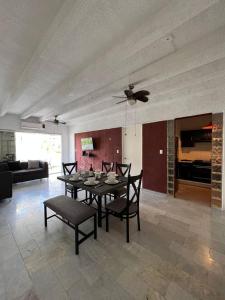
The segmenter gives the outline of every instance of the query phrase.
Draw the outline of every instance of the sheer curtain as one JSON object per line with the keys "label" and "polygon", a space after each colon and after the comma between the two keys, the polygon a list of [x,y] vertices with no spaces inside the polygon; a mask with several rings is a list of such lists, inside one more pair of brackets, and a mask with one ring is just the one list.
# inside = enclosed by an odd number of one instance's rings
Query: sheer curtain
{"label": "sheer curtain", "polygon": [[56,173],[61,171],[61,160],[62,162],[61,155],[62,151],[61,150],[61,135],[48,134],[34,133],[16,132],[15,136],[16,138],[16,159],[21,161],[34,160],[41,160],[49,162],[49,173]]}

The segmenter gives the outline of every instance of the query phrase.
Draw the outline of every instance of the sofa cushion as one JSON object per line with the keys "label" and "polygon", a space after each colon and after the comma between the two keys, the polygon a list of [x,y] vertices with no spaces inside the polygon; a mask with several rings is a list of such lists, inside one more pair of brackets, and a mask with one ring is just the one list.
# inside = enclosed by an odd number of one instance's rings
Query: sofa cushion
{"label": "sofa cushion", "polygon": [[43,169],[41,168],[38,168],[34,169],[29,169],[19,170],[13,171],[13,174],[32,174],[40,172],[43,172]]}
{"label": "sofa cushion", "polygon": [[28,169],[36,169],[40,167],[40,161],[38,160],[28,160]]}
{"label": "sofa cushion", "polygon": [[4,162],[0,163],[0,172],[9,171],[9,167],[7,162]]}
{"label": "sofa cushion", "polygon": [[13,175],[13,182],[15,183],[27,181],[44,178],[48,176],[45,176],[44,169],[42,168],[38,168],[36,169],[29,169],[13,171],[12,173]]}
{"label": "sofa cushion", "polygon": [[21,169],[20,162],[21,161],[13,161],[11,162],[12,161],[8,162],[8,166],[10,171],[14,171],[19,170]]}
{"label": "sofa cushion", "polygon": [[21,170],[23,170],[28,169],[28,162],[20,162]]}

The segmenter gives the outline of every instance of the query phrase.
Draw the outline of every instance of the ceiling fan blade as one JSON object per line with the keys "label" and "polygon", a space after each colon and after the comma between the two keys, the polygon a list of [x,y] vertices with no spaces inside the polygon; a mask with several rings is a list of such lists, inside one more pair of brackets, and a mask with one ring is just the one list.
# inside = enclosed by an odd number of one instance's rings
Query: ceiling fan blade
{"label": "ceiling fan blade", "polygon": [[51,120],[46,120],[46,122],[51,123],[55,123],[55,121]]}
{"label": "ceiling fan blade", "polygon": [[137,98],[150,95],[150,92],[146,90],[142,90],[138,91],[134,93],[134,97]]}
{"label": "ceiling fan blade", "polygon": [[60,124],[66,125],[66,122],[62,121],[59,121]]}
{"label": "ceiling fan blade", "polygon": [[146,96],[150,95],[150,92],[146,90],[141,90],[142,93]]}
{"label": "ceiling fan blade", "polygon": [[135,99],[138,100],[142,102],[148,102],[149,98],[148,100],[148,97],[144,96],[140,97]]}
{"label": "ceiling fan blade", "polygon": [[128,97],[125,96],[111,96],[114,98],[120,98],[123,99]]}
{"label": "ceiling fan blade", "polygon": [[126,100],[123,100],[116,103],[117,104],[124,103],[122,102],[127,102],[127,98]]}

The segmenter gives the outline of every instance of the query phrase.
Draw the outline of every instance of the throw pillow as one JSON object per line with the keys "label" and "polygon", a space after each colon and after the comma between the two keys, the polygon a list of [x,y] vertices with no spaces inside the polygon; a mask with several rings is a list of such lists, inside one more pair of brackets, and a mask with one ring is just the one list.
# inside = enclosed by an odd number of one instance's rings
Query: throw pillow
{"label": "throw pillow", "polygon": [[28,169],[36,169],[40,167],[40,161],[38,160],[28,160]]}
{"label": "throw pillow", "polygon": [[28,162],[22,162],[20,163],[21,169],[21,170],[25,170],[28,169]]}
{"label": "throw pillow", "polygon": [[9,161],[8,164],[9,170],[12,171],[16,171],[21,169],[20,165],[20,161]]}

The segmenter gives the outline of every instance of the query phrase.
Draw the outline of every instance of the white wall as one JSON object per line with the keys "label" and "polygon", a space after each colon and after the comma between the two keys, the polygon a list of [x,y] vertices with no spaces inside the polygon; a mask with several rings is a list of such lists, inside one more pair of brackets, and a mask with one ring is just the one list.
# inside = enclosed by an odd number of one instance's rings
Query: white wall
{"label": "white wall", "polygon": [[142,168],[142,126],[143,125],[139,124],[138,125],[130,126],[127,127],[122,129],[122,158],[124,163],[132,163],[131,171],[131,175],[135,175],[139,174]]}
{"label": "white wall", "polygon": [[63,126],[63,125],[59,126],[53,125],[55,124],[50,124],[46,123],[46,128],[43,130],[30,130],[22,129],[21,126],[21,122],[19,117],[15,115],[7,115],[3,117],[0,117],[0,130],[18,131],[21,132],[37,132],[41,133],[58,134],[62,136],[62,161],[66,161],[65,162],[69,161],[69,138],[68,133],[69,131],[67,126]]}

